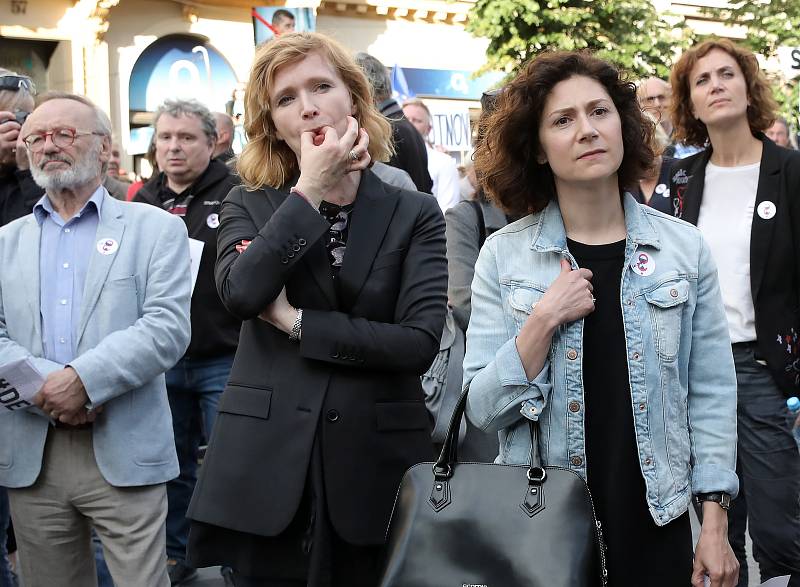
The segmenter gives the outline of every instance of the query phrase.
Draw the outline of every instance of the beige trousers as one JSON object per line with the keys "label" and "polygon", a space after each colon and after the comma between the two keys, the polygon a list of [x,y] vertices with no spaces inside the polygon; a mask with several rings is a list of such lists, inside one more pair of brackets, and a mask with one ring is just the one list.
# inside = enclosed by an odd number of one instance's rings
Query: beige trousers
{"label": "beige trousers", "polygon": [[166,529],[167,498],[164,484],[136,487],[112,487],[101,475],[94,457],[91,429],[81,430],[51,428],[48,433],[41,472],[35,484],[26,488],[8,490],[19,555],[19,566],[25,587],[96,587],[97,583],[91,532],[94,528],[103,546],[104,556],[116,587],[170,587],[166,564]]}

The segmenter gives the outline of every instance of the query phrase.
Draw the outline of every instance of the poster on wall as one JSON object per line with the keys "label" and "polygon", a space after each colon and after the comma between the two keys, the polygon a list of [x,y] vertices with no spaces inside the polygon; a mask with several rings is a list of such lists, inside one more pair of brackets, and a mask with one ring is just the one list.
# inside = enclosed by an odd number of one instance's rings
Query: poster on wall
{"label": "poster on wall", "polygon": [[129,89],[129,109],[134,112],[154,112],[166,98],[195,98],[207,106],[212,111],[225,111],[227,103],[231,100],[238,81],[233,69],[224,56],[209,43],[198,37],[190,35],[175,34],[162,37],[147,47],[136,61],[131,75]]}
{"label": "poster on wall", "polygon": [[254,7],[251,11],[254,29],[255,44],[259,45],[281,34],[288,32],[295,32],[316,31],[316,15],[312,7]]}

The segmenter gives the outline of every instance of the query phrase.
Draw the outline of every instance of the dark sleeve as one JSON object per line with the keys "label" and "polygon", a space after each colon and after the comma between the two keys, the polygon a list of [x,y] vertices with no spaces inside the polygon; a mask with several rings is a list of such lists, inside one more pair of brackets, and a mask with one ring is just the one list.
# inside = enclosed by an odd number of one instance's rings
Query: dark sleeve
{"label": "dark sleeve", "polygon": [[[331,226],[306,200],[295,194],[289,194],[263,226],[257,226],[244,202],[245,197],[267,197],[259,193],[249,193],[242,187],[235,187],[222,204],[217,237],[218,248],[215,275],[218,292],[223,303],[232,314],[242,320],[253,319],[277,297],[295,266],[311,245],[316,242]],[[246,250],[240,254],[235,247],[243,240],[251,241]]]}
{"label": "dark sleeve", "polygon": [[[796,285],[800,276],[800,151],[788,151],[789,155],[783,169],[787,176],[787,195],[789,207],[791,217],[792,245],[794,251],[795,279]],[[797,287],[795,294],[797,307],[800,308],[800,287]]]}
{"label": "dark sleeve", "polygon": [[470,202],[462,202],[447,210],[445,214],[446,226],[448,275],[448,297],[457,325],[464,331],[468,326],[471,309],[471,287],[475,264],[478,258],[480,237],[477,217],[474,208]]}
{"label": "dark sleeve", "polygon": [[36,184],[31,174],[30,170],[17,170],[15,173],[20,187],[25,214],[26,215],[32,212],[34,206],[44,194],[44,189]]}
{"label": "dark sleeve", "polygon": [[393,139],[396,152],[388,162],[392,166],[403,169],[410,175],[418,190],[425,193],[432,194],[433,182],[429,173],[427,153],[423,139],[412,125],[406,121],[401,120],[392,122]]}
{"label": "dark sleeve", "polygon": [[446,313],[447,267],[446,262],[444,220],[436,201],[431,198],[423,198],[401,270],[401,277],[393,323],[377,322],[339,312],[304,309],[300,350],[302,356],[312,359],[362,368],[409,372],[422,375],[430,365],[438,350]]}

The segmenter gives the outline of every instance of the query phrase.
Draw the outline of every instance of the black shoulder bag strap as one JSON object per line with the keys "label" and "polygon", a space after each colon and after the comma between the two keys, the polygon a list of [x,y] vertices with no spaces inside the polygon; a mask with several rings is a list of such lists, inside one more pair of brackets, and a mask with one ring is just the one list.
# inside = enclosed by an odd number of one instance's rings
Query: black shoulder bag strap
{"label": "black shoulder bag strap", "polygon": [[486,229],[485,220],[481,204],[478,200],[471,200],[469,201],[473,208],[476,214],[478,222],[479,237],[478,248],[481,249],[486,239]]}

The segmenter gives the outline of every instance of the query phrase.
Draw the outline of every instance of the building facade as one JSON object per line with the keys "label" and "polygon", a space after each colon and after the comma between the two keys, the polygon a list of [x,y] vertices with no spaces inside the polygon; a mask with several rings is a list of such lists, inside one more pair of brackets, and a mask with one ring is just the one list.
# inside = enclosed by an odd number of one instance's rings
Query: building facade
{"label": "building facade", "polygon": [[[144,153],[149,137],[146,131],[156,105],[169,96],[198,97],[214,110],[223,110],[239,83],[246,82],[255,49],[253,5],[310,6],[316,16],[316,30],[335,37],[352,51],[367,51],[390,67],[401,66],[412,90],[437,112],[440,142],[460,141],[461,123],[477,116],[480,94],[501,76],[474,79],[472,74],[484,65],[487,41],[471,36],[464,28],[473,0],[310,0],[160,0],[0,0],[0,66],[32,76],[39,90],[69,90],[87,95],[110,114],[117,139],[128,154]],[[702,32],[711,32],[719,23],[709,23],[696,11],[701,2],[674,2],[654,0],[659,9],[685,13]]]}

